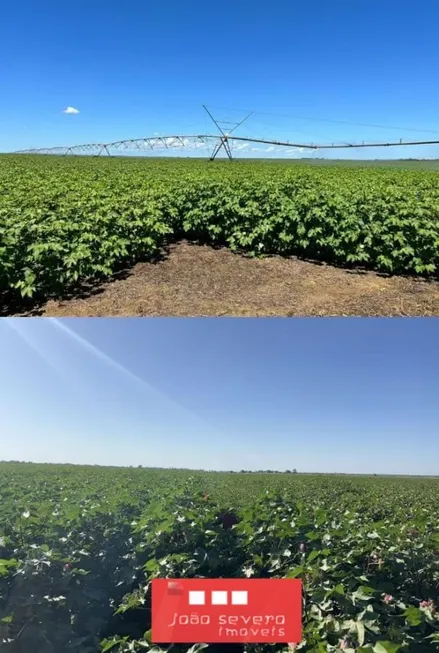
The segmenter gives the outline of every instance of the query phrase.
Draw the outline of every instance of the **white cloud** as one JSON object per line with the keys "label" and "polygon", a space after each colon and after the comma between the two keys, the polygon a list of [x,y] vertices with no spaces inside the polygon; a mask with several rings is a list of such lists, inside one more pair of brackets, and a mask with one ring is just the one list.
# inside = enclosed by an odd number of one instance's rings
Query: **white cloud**
{"label": "white cloud", "polygon": [[74,115],[79,113],[79,110],[73,107],[69,106],[65,109],[64,109],[63,113],[68,114]]}

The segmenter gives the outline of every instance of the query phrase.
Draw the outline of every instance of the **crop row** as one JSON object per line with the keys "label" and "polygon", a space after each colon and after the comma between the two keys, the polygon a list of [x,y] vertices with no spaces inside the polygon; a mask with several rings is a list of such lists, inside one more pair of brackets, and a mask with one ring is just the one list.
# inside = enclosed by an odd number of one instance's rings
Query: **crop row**
{"label": "crop row", "polygon": [[[63,651],[83,653],[143,651],[151,649],[150,581],[157,577],[294,577],[303,579],[303,640],[297,650],[318,653],[328,653],[342,649],[362,653],[423,653],[439,647],[439,523],[436,507],[439,494],[438,481],[263,475],[219,474],[140,470],[1,464],[0,501],[0,649],[6,653],[34,650],[43,653]],[[283,650],[281,645],[260,647],[258,652]],[[172,647],[172,651],[185,651],[188,647]],[[256,650],[249,645],[241,650]]]}
{"label": "crop row", "polygon": [[346,266],[360,266],[390,273],[437,275],[439,270],[439,180],[437,173],[365,168],[312,168],[242,162],[227,166],[196,161],[157,161],[3,157],[0,161],[0,291],[11,290],[25,297],[59,295],[84,280],[111,275],[121,265],[150,257],[160,250],[166,240],[184,237],[229,247],[233,251],[258,256],[267,254],[300,255]]}

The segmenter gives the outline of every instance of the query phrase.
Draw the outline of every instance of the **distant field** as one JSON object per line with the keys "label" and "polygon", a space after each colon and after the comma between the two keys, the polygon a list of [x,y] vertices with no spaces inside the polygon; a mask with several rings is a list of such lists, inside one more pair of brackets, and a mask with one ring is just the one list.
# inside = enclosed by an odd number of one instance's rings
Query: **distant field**
{"label": "distant field", "polygon": [[[439,512],[439,479],[259,473],[252,474],[0,463],[0,648],[7,653],[71,651],[81,653],[142,651],[149,649],[150,607],[149,581],[155,577],[301,577],[304,588],[304,640],[300,650],[329,652],[338,650],[423,653],[439,646]],[[260,646],[259,653],[281,650],[282,646]],[[210,646],[207,652],[220,653],[218,647]],[[189,647],[175,647],[174,651],[185,651]],[[253,651],[251,647],[235,649]]]}
{"label": "distant field", "polygon": [[290,159],[263,159],[267,162],[272,161],[288,165],[319,165],[328,166],[380,168],[385,167],[396,168],[410,170],[439,170],[439,159],[427,159],[423,160],[413,159],[378,159],[374,160],[368,159],[337,159],[311,158]]}
{"label": "distant field", "polygon": [[28,297],[60,296],[86,279],[102,279],[123,266],[156,256],[167,242],[186,238],[258,257],[271,254],[303,256],[347,267],[363,267],[388,273],[438,276],[439,264],[439,178],[434,171],[347,164],[312,165],[302,162],[257,161],[213,162],[186,159],[82,158],[7,155],[0,158],[0,291]]}

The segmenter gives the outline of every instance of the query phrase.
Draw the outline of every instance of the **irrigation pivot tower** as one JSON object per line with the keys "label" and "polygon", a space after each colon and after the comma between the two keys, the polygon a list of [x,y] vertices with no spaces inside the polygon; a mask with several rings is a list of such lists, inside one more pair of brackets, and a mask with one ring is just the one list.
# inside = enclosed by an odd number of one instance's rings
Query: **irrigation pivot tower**
{"label": "irrigation pivot tower", "polygon": [[[234,123],[226,121],[220,121],[216,120],[208,109],[204,104],[203,107],[219,131],[221,135],[220,139],[218,143],[215,147],[211,155],[209,160],[213,161],[221,149],[223,147],[230,161],[233,160],[232,152],[230,147],[229,138],[233,132],[249,118],[254,112],[250,112],[245,118],[238,123]],[[234,125],[232,129],[229,129],[226,134],[223,129],[220,125]]]}

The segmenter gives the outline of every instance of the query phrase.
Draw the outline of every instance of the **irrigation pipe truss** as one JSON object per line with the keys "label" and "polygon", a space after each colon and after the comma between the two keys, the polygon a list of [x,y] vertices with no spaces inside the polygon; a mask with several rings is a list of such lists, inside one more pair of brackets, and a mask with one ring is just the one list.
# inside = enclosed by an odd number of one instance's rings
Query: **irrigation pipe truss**
{"label": "irrigation pipe truss", "polygon": [[107,143],[93,143],[71,146],[30,149],[16,151],[15,154],[56,154],[60,155],[79,154],[93,154],[98,156],[105,153],[111,157],[110,150],[138,150],[136,151],[179,148],[198,148],[213,144],[214,148],[210,159],[214,160],[222,147],[231,160],[232,155],[229,143],[234,142],[263,144],[288,148],[290,147],[313,151],[317,150],[405,146],[428,145],[439,144],[439,140],[417,141],[380,142],[376,143],[347,144],[315,144],[295,143],[284,141],[226,135],[178,135],[176,136],[159,136],[137,139],[124,140]]}
{"label": "irrigation pipe truss", "polygon": [[[231,134],[248,119],[253,113],[252,111],[240,121],[236,123],[221,121],[215,118],[207,107],[203,105],[204,110],[220,132],[216,135],[195,135],[159,136],[137,139],[124,140],[107,143],[97,143],[60,147],[30,149],[14,152],[18,154],[57,154],[61,155],[76,154],[93,154],[98,156],[104,153],[111,157],[110,150],[151,150],[177,148],[186,148],[196,149],[210,145],[214,146],[209,160],[214,160],[222,148],[231,161],[233,158],[230,142],[253,143],[283,147],[291,147],[301,150],[344,149],[350,148],[381,147],[439,144],[439,140],[429,141],[420,141],[404,142],[401,138],[399,142],[348,144],[306,144],[275,140],[235,136]],[[224,125],[228,125],[227,129]]]}

